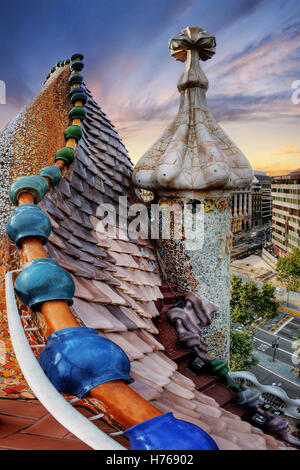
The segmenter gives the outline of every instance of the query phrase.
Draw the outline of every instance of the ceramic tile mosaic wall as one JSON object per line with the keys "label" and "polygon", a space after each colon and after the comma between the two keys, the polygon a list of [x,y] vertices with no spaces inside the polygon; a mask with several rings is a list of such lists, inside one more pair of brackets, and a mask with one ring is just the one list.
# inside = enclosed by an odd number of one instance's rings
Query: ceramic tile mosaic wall
{"label": "ceramic tile mosaic wall", "polygon": [[[210,327],[202,329],[208,345],[210,356],[228,360],[229,348],[229,334],[230,328],[229,311],[230,289],[230,255],[231,243],[230,220],[230,209],[229,192],[214,192],[202,195],[195,192],[194,198],[200,203],[203,209],[204,225],[203,229],[204,237],[203,245],[197,249],[189,249],[183,232],[183,239],[171,239],[158,241],[158,255],[163,275],[168,281],[177,285],[180,291],[184,292],[193,291],[206,298],[219,307],[218,311],[212,315],[213,321]],[[158,201],[162,210],[162,218],[166,208],[173,207],[177,205],[188,205],[191,201],[190,197],[169,197],[161,197]]]}
{"label": "ceramic tile mosaic wall", "polygon": [[[70,72],[68,67],[64,67],[53,73],[41,92],[18,116],[9,123],[0,135],[0,160],[2,169],[0,179],[0,206],[1,210],[0,233],[0,294],[1,298],[0,309],[0,396],[14,398],[33,398],[32,393],[27,385],[16,360],[10,340],[6,313],[5,294],[5,273],[20,268],[19,253],[14,244],[10,242],[5,234],[6,221],[14,208],[8,198],[8,192],[10,185],[17,177],[36,174],[44,166],[53,165],[55,151],[65,144],[64,131],[69,123],[68,113],[72,106],[70,100],[66,99],[70,90],[68,80]],[[30,344],[42,344],[44,341],[40,331],[27,331],[27,336]],[[22,318],[23,326],[29,328],[38,326],[32,323],[38,318],[34,316],[30,323],[27,318]],[[28,315],[28,308],[18,301],[20,314],[24,316]],[[34,349],[35,354],[38,354],[38,349]]]}

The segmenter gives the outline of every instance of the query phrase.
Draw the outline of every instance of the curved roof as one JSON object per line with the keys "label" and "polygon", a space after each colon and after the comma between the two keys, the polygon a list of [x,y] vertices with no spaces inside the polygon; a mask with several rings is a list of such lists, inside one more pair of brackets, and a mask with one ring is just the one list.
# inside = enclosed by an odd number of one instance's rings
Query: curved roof
{"label": "curved roof", "polygon": [[[73,313],[82,325],[94,328],[102,335],[117,343],[127,354],[131,362],[131,374],[136,381],[129,386],[162,411],[173,411],[177,417],[196,424],[211,434],[221,449],[257,449],[278,448],[283,445],[270,437],[263,437],[262,433],[220,406],[215,399],[202,393],[193,378],[180,372],[178,364],[170,358],[164,346],[157,337],[159,330],[155,320],[159,315],[156,301],[163,298],[160,276],[156,262],[155,252],[151,241],[140,238],[136,240],[130,235],[126,238],[121,227],[122,215],[116,223],[111,213],[111,228],[117,226],[118,230],[104,231],[99,208],[105,203],[116,208],[120,213],[119,196],[128,196],[128,203],[139,200],[132,183],[131,178],[133,168],[129,157],[113,125],[94,100],[89,90],[84,86],[89,100],[86,106],[87,116],[82,125],[83,137],[77,146],[75,163],[71,165],[58,186],[42,200],[40,207],[50,216],[53,231],[46,246],[47,253],[72,274],[76,286]],[[52,163],[55,151],[63,144],[63,131],[69,123],[69,65],[57,69],[47,81],[42,91],[22,113],[1,132],[1,152],[7,168],[2,180],[2,187],[6,189],[16,176],[35,173],[43,166]],[[9,340],[4,304],[1,309],[1,338],[5,342],[8,360],[1,364],[0,372],[3,378],[0,387],[2,397],[32,398],[16,362]],[[24,326],[36,329],[27,332],[30,343],[37,346],[45,344],[43,317],[30,314],[30,310],[19,302],[19,309],[24,319]],[[18,269],[20,265],[19,254],[4,235],[1,242],[1,254],[4,270]],[[3,200],[8,215],[13,208]],[[4,287],[2,278],[2,296]]]}

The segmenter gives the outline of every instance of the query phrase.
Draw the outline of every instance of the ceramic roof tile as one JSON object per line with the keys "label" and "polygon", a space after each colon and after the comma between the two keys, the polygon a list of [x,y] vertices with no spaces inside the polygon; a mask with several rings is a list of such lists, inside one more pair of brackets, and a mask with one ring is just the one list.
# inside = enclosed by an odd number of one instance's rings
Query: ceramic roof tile
{"label": "ceramic roof tile", "polygon": [[135,380],[130,386],[134,391],[140,395],[145,399],[149,401],[155,399],[159,397],[162,391],[162,389],[156,389],[144,383],[137,379],[135,379]]}
{"label": "ceramic roof tile", "polygon": [[140,338],[136,332],[129,331],[123,334],[123,335],[126,339],[128,341],[131,343],[140,350],[143,354],[152,353],[153,350],[148,343],[147,343]]}
{"label": "ceramic roof tile", "polygon": [[[200,402],[211,406],[215,406],[219,407],[219,405],[214,399],[199,391],[195,391],[195,399]],[[231,415],[233,418],[234,419],[238,419],[238,417],[237,416],[227,412],[226,410],[222,409],[222,414],[226,416],[227,413]]]}
{"label": "ceramic roof tile", "polygon": [[126,305],[126,302],[113,288],[109,287],[106,283],[99,281],[92,280],[92,284],[96,290],[105,295],[106,299],[107,297],[108,299],[107,303],[117,305]]}
{"label": "ceramic roof tile", "polygon": [[104,333],[105,337],[106,337],[120,346],[125,352],[128,356],[130,360],[131,361],[144,358],[144,354],[135,346],[126,339],[123,334],[111,333]]}
{"label": "ceramic roof tile", "polygon": [[176,397],[171,401],[170,401],[169,397],[166,397],[162,394],[159,399],[160,403],[164,404],[169,407],[171,402],[172,410],[175,412],[182,413],[190,418],[197,419],[195,420],[201,419],[201,421],[205,422],[197,411],[190,409],[192,408],[187,408],[183,406],[177,402]]}
{"label": "ceramic roof tile", "polygon": [[[197,409],[199,413],[203,416],[204,415],[215,418],[219,418],[223,415],[222,414],[219,408],[213,406],[207,405],[209,404],[198,403],[197,405]],[[225,420],[222,421],[226,422]]]}
{"label": "ceramic roof tile", "polygon": [[174,372],[172,377],[174,382],[178,384],[183,386],[189,390],[194,392],[195,394],[195,398],[197,398],[195,390],[195,385],[193,381],[184,376],[180,373],[178,371],[174,371]]}
{"label": "ceramic roof tile", "polygon": [[125,316],[135,324],[137,328],[146,329],[148,329],[148,326],[144,320],[134,311],[130,308],[124,307],[120,307],[120,309]]}
{"label": "ceramic roof tile", "polygon": [[113,325],[112,331],[120,332],[124,332],[128,330],[127,324],[120,320],[119,319],[117,315],[115,314],[115,310],[113,310],[113,306],[108,305],[104,306],[100,304],[92,303],[90,301],[90,304],[98,314],[102,315],[112,323]]}
{"label": "ceramic roof tile", "polygon": [[154,372],[164,376],[171,377],[173,372],[171,371],[173,370],[168,369],[163,365],[154,360],[153,359],[150,354],[149,355],[145,355],[145,357],[139,362],[146,368],[148,368]]}
{"label": "ceramic roof tile", "polygon": [[144,341],[146,342],[152,347],[153,351],[164,351],[165,348],[164,347],[155,337],[146,331],[144,330],[139,330],[137,333],[140,338]]}
{"label": "ceramic roof tile", "polygon": [[[65,243],[56,235],[52,232],[48,238],[48,241],[51,242],[57,246],[61,249],[65,249],[66,247]],[[49,246],[51,245],[50,243]]]}
{"label": "ceramic roof tile", "polygon": [[165,387],[168,391],[183,398],[190,399],[192,400],[195,397],[194,392],[193,392],[178,384],[172,381]]}
{"label": "ceramic roof tile", "polygon": [[211,427],[204,422],[202,421],[198,418],[191,417],[191,416],[179,411],[174,407],[172,403],[167,404],[160,400],[155,400],[151,402],[153,403],[152,404],[163,412],[165,413],[169,411],[173,411],[174,416],[178,419],[188,421],[200,427],[208,433],[211,433]]}
{"label": "ceramic roof tile", "polygon": [[126,326],[126,329],[130,330],[134,330],[138,329],[138,326],[136,322],[139,318],[132,315],[129,316],[128,314],[126,315],[121,307],[113,305],[107,305],[107,308],[116,319]]}
{"label": "ceramic roof tile", "polygon": [[117,264],[122,267],[129,267],[133,268],[138,269],[139,266],[137,264],[134,260],[132,256],[125,254],[118,253],[114,252],[113,255],[116,261],[116,265]]}
{"label": "ceramic roof tile", "polygon": [[165,389],[164,389],[162,394],[161,397],[169,402],[173,402],[184,408],[196,411],[197,409],[197,404],[192,400],[186,399],[177,395],[174,394]]}
{"label": "ceramic roof tile", "polygon": [[221,437],[217,435],[212,433],[211,436],[216,443],[220,450],[242,450],[242,447],[237,444],[235,444],[231,441],[227,439]]}
{"label": "ceramic roof tile", "polygon": [[82,278],[76,278],[74,275],[73,278],[75,285],[75,297],[77,297],[88,301],[92,301],[94,300],[94,296],[93,295],[85,286],[82,281]]}
{"label": "ceramic roof tile", "polygon": [[239,420],[231,419],[226,416],[222,416],[222,419],[227,423],[229,428],[234,431],[236,431],[242,433],[247,433],[251,432],[251,425],[248,423],[244,421]]}
{"label": "ceramic roof tile", "polygon": [[174,372],[175,374],[177,368],[177,364],[173,362],[173,363],[170,362],[166,360],[165,356],[160,354],[157,352],[153,352],[148,356],[157,363],[161,365],[164,369],[169,370],[170,370],[170,376],[171,374],[173,379]]}
{"label": "ceramic roof tile", "polygon": [[141,361],[133,361],[131,364],[131,375],[134,377],[136,373],[138,376],[142,377],[142,381],[146,380],[146,383],[151,384],[149,385],[156,384],[160,386],[163,387],[167,385],[171,382],[171,379],[165,375],[159,374],[143,366],[140,362]]}
{"label": "ceramic roof tile", "polygon": [[83,300],[78,298],[74,298],[74,303],[72,309],[76,314],[83,322],[87,327],[98,329],[109,330],[113,330],[114,326],[113,322],[109,320],[109,315],[105,314],[105,307],[101,306],[98,306],[98,310],[94,309],[91,303],[83,301]]}

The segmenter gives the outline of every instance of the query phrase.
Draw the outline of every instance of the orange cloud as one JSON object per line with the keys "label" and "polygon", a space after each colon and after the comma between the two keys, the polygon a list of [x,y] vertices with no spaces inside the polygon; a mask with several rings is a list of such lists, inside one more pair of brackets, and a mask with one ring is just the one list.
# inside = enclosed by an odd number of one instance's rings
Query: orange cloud
{"label": "orange cloud", "polygon": [[272,155],[277,156],[285,155],[296,154],[300,154],[300,148],[295,148],[295,146],[293,145],[290,145],[282,147],[279,151],[272,153]]}

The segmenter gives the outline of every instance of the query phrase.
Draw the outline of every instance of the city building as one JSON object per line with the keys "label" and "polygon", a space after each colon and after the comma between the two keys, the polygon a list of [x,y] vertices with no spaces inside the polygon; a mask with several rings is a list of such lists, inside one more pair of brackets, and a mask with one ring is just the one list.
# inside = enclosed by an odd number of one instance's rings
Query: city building
{"label": "city building", "polygon": [[241,232],[251,231],[252,206],[251,195],[251,187],[246,187],[248,188],[239,189],[232,191],[231,208],[231,230],[233,234]]}
{"label": "city building", "polygon": [[271,225],[272,213],[271,180],[271,178],[261,171],[254,171],[254,177],[251,186],[233,191],[232,194],[231,211],[231,229],[233,234],[238,233],[246,232]]}
{"label": "city building", "polygon": [[254,230],[257,228],[261,227],[262,223],[262,188],[261,184],[255,175],[251,186],[252,211],[251,218],[251,229]]}
{"label": "city building", "polygon": [[254,174],[256,179],[260,183],[261,187],[261,210],[262,222],[262,226],[270,225],[272,218],[272,205],[271,186],[272,178],[266,175],[266,172],[259,171],[255,171]]}
{"label": "city building", "polygon": [[274,177],[272,181],[272,197],[273,203],[272,226],[272,241],[276,252],[280,255],[285,255],[292,251],[295,248],[300,248],[300,168],[286,175]]}

